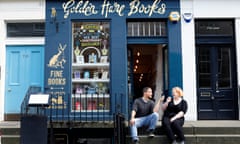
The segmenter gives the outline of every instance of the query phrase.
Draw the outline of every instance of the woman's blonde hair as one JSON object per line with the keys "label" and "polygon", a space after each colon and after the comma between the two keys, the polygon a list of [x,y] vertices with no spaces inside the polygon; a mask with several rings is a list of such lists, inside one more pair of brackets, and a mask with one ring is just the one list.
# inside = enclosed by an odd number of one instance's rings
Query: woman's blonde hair
{"label": "woman's blonde hair", "polygon": [[178,94],[178,95],[182,97],[183,95],[183,90],[179,87],[173,87],[172,90],[175,90]]}

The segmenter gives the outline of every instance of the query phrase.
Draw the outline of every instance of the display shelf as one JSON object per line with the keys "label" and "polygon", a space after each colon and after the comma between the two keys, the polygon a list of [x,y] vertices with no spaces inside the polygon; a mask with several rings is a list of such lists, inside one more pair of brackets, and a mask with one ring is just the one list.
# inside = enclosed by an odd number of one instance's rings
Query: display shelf
{"label": "display shelf", "polygon": [[72,83],[95,83],[100,82],[105,83],[109,82],[109,79],[85,79],[79,78],[81,79],[72,79]]}
{"label": "display shelf", "polygon": [[72,98],[108,98],[111,96],[108,94],[72,94]]}
{"label": "display shelf", "polygon": [[89,97],[87,96],[89,95],[84,95],[80,97],[80,95],[76,96],[72,96],[72,110],[76,112],[92,112],[109,111],[110,109],[110,104],[109,106],[110,98],[108,94],[108,97],[104,97],[104,95],[103,94],[101,98],[99,94],[99,98],[96,94],[94,98],[93,95]]}
{"label": "display shelf", "polygon": [[92,112],[90,113],[94,112],[98,113],[101,112],[109,112],[111,110],[102,110],[98,109],[96,110],[72,110],[72,112]]}
{"label": "display shelf", "polygon": [[101,22],[74,22],[72,32],[73,36],[72,59],[72,71],[71,69],[72,77],[72,95],[71,102],[72,100],[71,109],[74,112],[109,112],[110,110],[110,74],[110,57],[109,52],[110,48],[109,41],[109,23]]}
{"label": "display shelf", "polygon": [[108,69],[109,67],[109,63],[81,63],[83,64],[79,63],[73,63],[72,66],[73,69],[87,69],[85,68],[90,69],[100,69],[98,68]]}

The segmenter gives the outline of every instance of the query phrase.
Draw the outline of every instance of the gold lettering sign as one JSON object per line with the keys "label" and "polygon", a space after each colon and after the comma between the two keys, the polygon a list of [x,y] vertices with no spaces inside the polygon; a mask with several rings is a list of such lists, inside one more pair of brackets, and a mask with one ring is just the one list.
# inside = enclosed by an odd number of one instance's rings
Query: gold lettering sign
{"label": "gold lettering sign", "polygon": [[51,70],[50,73],[50,75],[48,79],[48,85],[51,86],[62,86],[66,85],[66,78],[63,77],[63,70]]}
{"label": "gold lettering sign", "polygon": [[[166,4],[160,0],[156,0],[151,3],[147,4],[143,4],[140,0],[134,0],[129,3],[129,9],[128,7],[129,13],[128,11],[128,16],[131,16],[135,14],[142,14],[146,15],[150,17],[154,14],[165,14],[166,10]],[[77,2],[74,0],[70,0],[68,1],[63,3],[62,6],[64,13],[64,17],[65,19],[69,17],[70,14],[81,14],[87,16],[89,16],[99,14],[99,11],[97,10],[95,5],[88,0],[87,1],[81,0]],[[109,14],[116,14],[119,16],[124,16],[124,11],[126,7],[124,4],[121,4],[115,1],[116,2],[112,2],[109,0],[104,0],[102,5],[101,6],[100,14],[106,18],[107,18]]]}
{"label": "gold lettering sign", "polygon": [[51,105],[50,104],[49,108],[56,109],[66,109],[67,107],[67,103],[65,98],[64,100],[65,92],[63,91],[54,91],[56,92],[51,92],[52,96],[54,96],[50,99]]}

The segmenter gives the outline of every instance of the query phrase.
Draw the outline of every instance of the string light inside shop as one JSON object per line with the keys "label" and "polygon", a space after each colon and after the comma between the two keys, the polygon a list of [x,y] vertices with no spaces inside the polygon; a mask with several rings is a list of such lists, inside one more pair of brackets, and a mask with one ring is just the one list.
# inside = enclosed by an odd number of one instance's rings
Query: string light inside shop
{"label": "string light inside shop", "polygon": [[[138,65],[140,62],[139,58],[141,54],[140,51],[137,51],[136,56],[137,54],[137,57],[135,61],[134,72],[136,72],[139,67]],[[139,78],[139,82],[142,82],[143,78],[143,74],[142,72]]]}
{"label": "string light inside shop", "polygon": [[[137,58],[135,62],[136,62],[136,65],[134,67],[134,72],[136,72],[138,68],[138,67],[137,63],[138,65],[140,61],[139,62],[139,58]],[[137,56],[139,57],[141,55],[139,50],[138,52],[137,50]]]}
{"label": "string light inside shop", "polygon": [[142,73],[139,79],[139,82],[141,82],[143,78],[143,73]]}

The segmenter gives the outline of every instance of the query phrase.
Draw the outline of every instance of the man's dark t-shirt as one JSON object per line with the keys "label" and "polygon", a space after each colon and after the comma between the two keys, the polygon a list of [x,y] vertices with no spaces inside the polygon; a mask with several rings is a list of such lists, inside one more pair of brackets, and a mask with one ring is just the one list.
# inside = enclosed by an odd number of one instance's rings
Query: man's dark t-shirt
{"label": "man's dark t-shirt", "polygon": [[143,117],[153,113],[154,103],[152,100],[148,100],[147,102],[143,100],[142,96],[141,98],[137,98],[134,102],[133,105],[133,109],[136,113],[136,117],[135,115],[136,118],[141,117]]}

